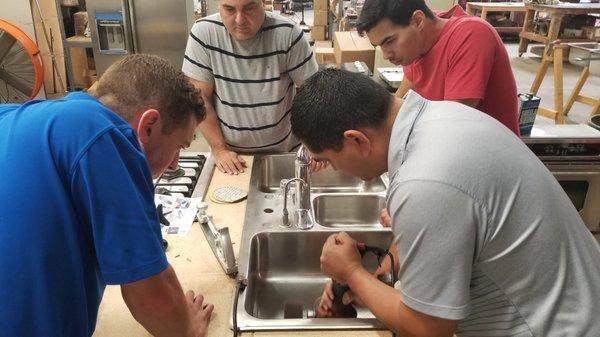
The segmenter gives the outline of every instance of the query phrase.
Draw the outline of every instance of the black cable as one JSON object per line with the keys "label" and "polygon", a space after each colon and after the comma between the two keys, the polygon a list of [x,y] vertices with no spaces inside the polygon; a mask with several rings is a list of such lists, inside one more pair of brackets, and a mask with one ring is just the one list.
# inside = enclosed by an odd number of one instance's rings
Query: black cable
{"label": "black cable", "polygon": [[386,250],[386,254],[390,257],[391,267],[392,279],[392,283],[391,285],[393,288],[396,282],[395,264],[393,255],[391,252],[387,251]]}

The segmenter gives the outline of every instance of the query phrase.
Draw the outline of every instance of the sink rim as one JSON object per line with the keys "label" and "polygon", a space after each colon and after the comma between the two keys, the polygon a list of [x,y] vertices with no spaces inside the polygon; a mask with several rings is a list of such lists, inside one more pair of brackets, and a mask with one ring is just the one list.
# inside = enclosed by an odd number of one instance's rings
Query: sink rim
{"label": "sink rim", "polygon": [[[282,200],[275,191],[265,192],[261,190],[261,183],[262,165],[266,156],[289,156],[292,154],[260,154],[255,156],[252,167],[242,235],[237,256],[239,272],[237,276],[237,281],[246,284],[248,273],[251,244],[255,236],[264,233],[301,233],[320,232],[330,234],[337,233],[341,231],[356,232],[391,232],[390,228],[366,226],[357,226],[342,228],[322,226],[316,222],[311,230],[302,230],[295,228],[287,228],[279,227],[281,216]],[[388,330],[385,326],[375,318],[314,318],[292,319],[262,319],[254,317],[248,314],[245,310],[247,289],[243,289],[237,297],[239,300],[237,304],[237,324],[240,331],[322,330]],[[311,196],[311,206],[313,199],[321,195],[330,195],[347,194],[376,195],[385,197],[389,182],[389,177],[385,174],[380,177],[386,189],[379,192],[339,192],[333,193],[313,192]],[[262,210],[270,207],[274,212],[266,213]],[[233,319],[231,314],[229,318],[230,327],[233,327]],[[236,300],[235,293],[232,297],[232,302]]]}
{"label": "sink rim", "polygon": [[[237,280],[245,284],[244,288],[238,295],[237,314],[238,331],[280,331],[303,330],[388,330],[380,321],[375,318],[300,318],[294,319],[272,318],[260,318],[253,316],[246,311],[246,304],[248,297],[248,285],[249,281],[247,276],[242,279]],[[259,236],[269,235],[273,234],[277,235],[281,234],[292,235],[298,234],[310,236],[315,235],[328,235],[340,232],[339,230],[333,230],[324,227],[316,230],[282,229],[259,231],[253,234],[250,240],[249,250],[252,250],[253,242],[257,241]],[[350,236],[357,233],[382,233],[389,234],[389,239],[393,241],[393,233],[390,228],[354,228],[349,231]],[[250,274],[250,262],[244,271],[246,275]],[[230,315],[230,327],[233,327],[232,317]],[[235,301],[235,293],[232,300]]]}

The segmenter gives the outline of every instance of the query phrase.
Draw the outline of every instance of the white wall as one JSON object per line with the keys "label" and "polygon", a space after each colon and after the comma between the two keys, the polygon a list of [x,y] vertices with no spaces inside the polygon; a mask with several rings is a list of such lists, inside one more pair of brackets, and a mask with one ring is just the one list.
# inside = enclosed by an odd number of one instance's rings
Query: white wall
{"label": "white wall", "polygon": [[[25,32],[33,41],[37,41],[36,39],[30,4],[30,0],[2,0],[0,3],[0,18],[5,20],[17,26]],[[36,98],[45,98],[43,86]]]}
{"label": "white wall", "polygon": [[437,11],[445,11],[450,9],[455,4],[455,0],[425,0],[426,5],[431,9]]}

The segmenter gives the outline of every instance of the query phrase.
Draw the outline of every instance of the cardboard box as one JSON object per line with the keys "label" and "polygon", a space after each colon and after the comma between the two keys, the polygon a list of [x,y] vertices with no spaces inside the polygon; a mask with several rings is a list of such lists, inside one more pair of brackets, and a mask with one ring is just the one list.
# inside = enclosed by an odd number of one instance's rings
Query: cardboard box
{"label": "cardboard box", "polygon": [[335,64],[335,59],[334,52],[333,48],[329,47],[318,47],[316,48],[315,49],[315,57],[318,64]]}
{"label": "cardboard box", "polygon": [[362,37],[355,31],[350,31],[346,32],[335,32],[333,40],[334,42],[334,52],[336,63],[341,64],[346,62],[363,61],[368,65],[370,69],[374,69],[375,49],[366,37]]}
{"label": "cardboard box", "polygon": [[328,0],[313,0],[313,9],[316,11],[327,11],[328,9]]}
{"label": "cardboard box", "polygon": [[311,35],[314,40],[321,41],[326,39],[326,31],[327,26],[312,26],[311,29]]}
{"label": "cardboard box", "polygon": [[326,10],[314,10],[313,25],[318,26],[326,26],[328,23],[328,11]]}
{"label": "cardboard box", "polygon": [[333,42],[329,40],[325,40],[323,41],[315,41],[313,47],[314,48],[331,48],[333,47],[332,43]]}
{"label": "cardboard box", "polygon": [[90,61],[85,48],[69,48],[73,78],[73,81],[76,86],[81,87],[88,88],[91,84],[91,75],[95,73],[95,70],[91,69],[90,65]]}
{"label": "cardboard box", "polygon": [[83,11],[81,12],[77,12],[73,14],[74,26],[75,35],[82,36],[84,36],[84,33],[88,23],[88,16],[87,12]]}

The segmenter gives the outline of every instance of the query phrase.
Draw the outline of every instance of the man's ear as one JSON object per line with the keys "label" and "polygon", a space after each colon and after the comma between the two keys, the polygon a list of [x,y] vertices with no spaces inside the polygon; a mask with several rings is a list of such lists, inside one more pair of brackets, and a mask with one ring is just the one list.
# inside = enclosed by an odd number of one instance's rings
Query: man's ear
{"label": "man's ear", "polygon": [[419,10],[415,10],[412,15],[411,22],[411,24],[413,24],[415,28],[419,30],[419,31],[423,29],[425,23],[426,17],[425,13],[423,11]]}
{"label": "man's ear", "polygon": [[372,149],[371,148],[371,140],[363,132],[356,130],[348,130],[344,132],[344,139],[351,144],[356,147],[360,155],[364,158],[368,157],[371,153]]}
{"label": "man's ear", "polygon": [[161,119],[160,115],[158,111],[154,109],[149,109],[143,112],[142,111],[139,121],[138,126],[136,131],[140,142],[143,144],[147,144],[151,142],[151,137],[155,136],[156,133],[160,132],[162,126]]}

